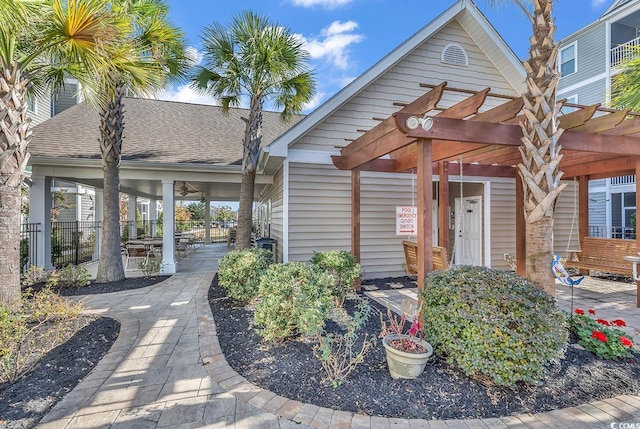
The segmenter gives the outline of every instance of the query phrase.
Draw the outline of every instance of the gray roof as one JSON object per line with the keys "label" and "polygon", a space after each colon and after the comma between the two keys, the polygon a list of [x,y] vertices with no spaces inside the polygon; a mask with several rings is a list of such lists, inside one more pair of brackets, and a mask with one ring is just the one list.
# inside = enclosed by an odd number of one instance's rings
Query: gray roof
{"label": "gray roof", "polygon": [[[228,115],[223,114],[221,108],[216,106],[137,98],[125,98],[125,125],[122,160],[167,163],[219,164],[223,165],[240,164],[242,157],[242,140],[244,136],[245,124],[241,117],[248,117],[248,109],[230,109]],[[70,108],[35,127],[29,150],[33,157],[100,159],[99,138],[99,114],[83,102]],[[282,122],[279,112],[264,111],[262,146],[268,145],[303,117],[297,116],[287,123]]]}

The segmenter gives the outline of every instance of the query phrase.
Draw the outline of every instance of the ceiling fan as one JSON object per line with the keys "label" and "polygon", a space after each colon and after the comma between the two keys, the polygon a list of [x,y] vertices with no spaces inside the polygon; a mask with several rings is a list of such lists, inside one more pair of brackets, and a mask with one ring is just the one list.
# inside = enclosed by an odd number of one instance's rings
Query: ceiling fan
{"label": "ceiling fan", "polygon": [[179,194],[184,197],[192,193],[197,193],[201,192],[187,182],[185,180],[182,185],[179,189]]}

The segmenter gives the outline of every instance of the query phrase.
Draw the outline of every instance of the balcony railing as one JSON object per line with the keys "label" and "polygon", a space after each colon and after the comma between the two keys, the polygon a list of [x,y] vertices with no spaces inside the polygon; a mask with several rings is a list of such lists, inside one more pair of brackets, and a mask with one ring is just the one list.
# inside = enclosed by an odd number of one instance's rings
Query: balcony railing
{"label": "balcony railing", "polygon": [[592,237],[610,238],[627,239],[636,239],[635,227],[614,227],[598,226],[590,225],[589,228],[589,236]]}
{"label": "balcony railing", "polygon": [[611,66],[614,67],[618,66],[636,57],[640,56],[640,37],[639,37],[624,44],[617,46],[611,50]]}
{"label": "balcony railing", "polygon": [[629,176],[625,176],[615,177],[611,178],[611,185],[627,185],[634,184],[636,183],[636,179],[635,175],[627,175]]}

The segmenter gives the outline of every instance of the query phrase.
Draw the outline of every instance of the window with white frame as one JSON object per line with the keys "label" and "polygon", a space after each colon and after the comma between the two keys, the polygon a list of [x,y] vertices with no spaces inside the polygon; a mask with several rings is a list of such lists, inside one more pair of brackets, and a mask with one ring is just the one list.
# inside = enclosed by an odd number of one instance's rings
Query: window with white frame
{"label": "window with white frame", "polygon": [[573,42],[573,43],[561,49],[560,50],[559,66],[562,78],[563,77],[577,72],[577,42]]}
{"label": "window with white frame", "polygon": [[578,104],[578,96],[579,95],[575,94],[574,95],[567,97],[559,97],[562,98],[566,98],[566,101],[561,110],[561,113],[564,114],[570,113],[576,110],[577,110],[577,108],[568,106],[565,105],[568,104]]}
{"label": "window with white frame", "polygon": [[37,114],[37,103],[36,98],[30,95],[25,96],[25,101],[27,105],[27,111],[34,114]]}

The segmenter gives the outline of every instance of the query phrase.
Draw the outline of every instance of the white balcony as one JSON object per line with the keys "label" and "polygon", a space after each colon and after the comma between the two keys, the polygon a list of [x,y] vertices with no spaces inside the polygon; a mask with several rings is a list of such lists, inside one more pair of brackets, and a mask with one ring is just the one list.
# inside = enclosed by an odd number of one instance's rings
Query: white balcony
{"label": "white balcony", "polygon": [[611,67],[615,67],[620,65],[636,57],[640,56],[640,36],[624,44],[617,46],[611,50]]}

